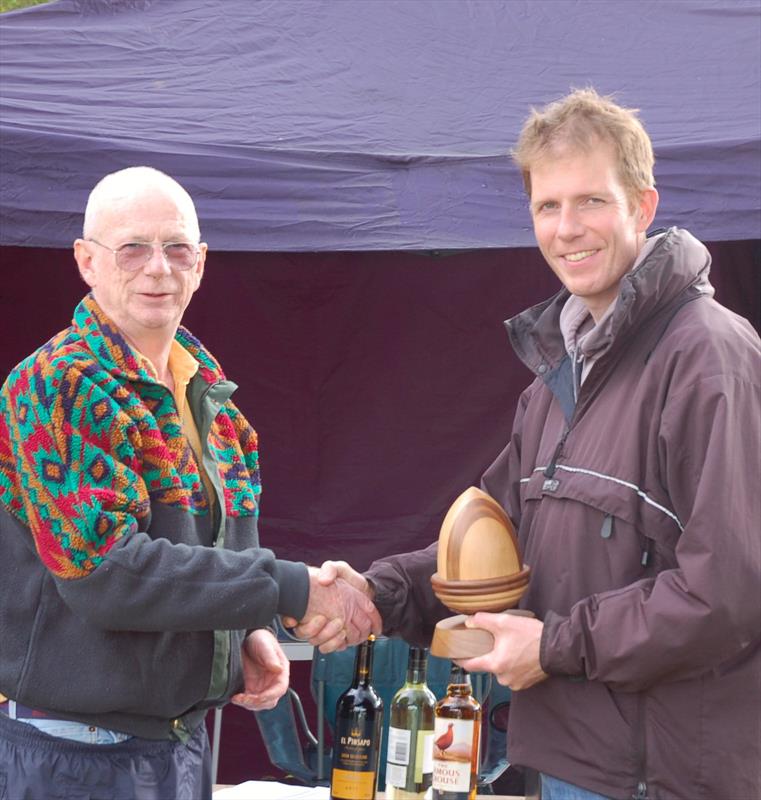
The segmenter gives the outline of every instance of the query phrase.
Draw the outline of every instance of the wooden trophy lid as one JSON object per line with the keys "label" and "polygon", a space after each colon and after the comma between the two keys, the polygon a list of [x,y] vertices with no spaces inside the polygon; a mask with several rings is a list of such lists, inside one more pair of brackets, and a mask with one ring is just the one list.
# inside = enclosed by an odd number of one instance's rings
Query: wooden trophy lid
{"label": "wooden trophy lid", "polygon": [[492,579],[520,572],[523,563],[517,538],[513,525],[501,506],[490,496],[476,487],[470,487],[457,498],[449,509],[441,526],[438,551],[438,576],[445,581]]}

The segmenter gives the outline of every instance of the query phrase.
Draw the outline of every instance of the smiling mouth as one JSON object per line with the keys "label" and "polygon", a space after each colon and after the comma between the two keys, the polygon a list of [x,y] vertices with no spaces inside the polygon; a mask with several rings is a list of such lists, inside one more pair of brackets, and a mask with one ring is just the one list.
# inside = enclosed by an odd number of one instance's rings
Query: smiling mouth
{"label": "smiling mouth", "polygon": [[587,250],[574,253],[567,254],[562,258],[573,263],[578,262],[591,256],[598,252],[597,250]]}

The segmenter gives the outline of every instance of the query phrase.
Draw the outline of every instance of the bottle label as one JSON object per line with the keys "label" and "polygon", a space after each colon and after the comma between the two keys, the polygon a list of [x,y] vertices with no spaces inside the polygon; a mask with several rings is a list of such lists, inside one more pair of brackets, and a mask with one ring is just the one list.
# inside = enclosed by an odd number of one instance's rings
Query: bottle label
{"label": "bottle label", "polygon": [[417,764],[420,765],[420,778],[416,774],[416,779],[419,783],[422,779],[422,775],[432,773],[433,765],[433,743],[434,735],[433,731],[427,731],[422,735],[419,734],[418,741],[418,757]]}
{"label": "bottle label", "polygon": [[405,788],[407,781],[407,767],[404,765],[395,764],[388,761],[386,771],[386,781],[387,787],[391,786],[399,788]]}
{"label": "bottle label", "polygon": [[474,731],[475,722],[471,720],[461,720],[443,717],[437,717],[435,721],[433,753],[433,788],[438,791],[457,792],[469,792],[471,788],[472,764],[478,753],[473,751],[474,745],[477,747]]}
{"label": "bottle label", "polygon": [[374,771],[376,767],[377,751],[379,744],[374,741],[374,720],[358,719],[338,721],[337,726],[335,748],[335,766],[341,769]]}
{"label": "bottle label", "polygon": [[372,800],[375,796],[375,772],[364,772],[350,771],[334,768],[332,772],[330,791],[332,796],[344,800]]}
{"label": "bottle label", "polygon": [[412,730],[389,727],[386,776],[386,784],[402,789],[411,789],[410,784],[423,784],[426,777],[431,775],[433,767],[432,757],[433,737],[433,731],[427,730],[419,730],[413,743]]}
{"label": "bottle label", "polygon": [[388,761],[400,765],[409,765],[410,755],[411,730],[389,727],[388,750]]}
{"label": "bottle label", "polygon": [[352,719],[344,720],[337,720],[334,748],[333,768],[331,782],[331,796],[348,800],[372,800],[375,796],[375,790],[377,774],[377,760],[380,749],[381,717],[369,720],[364,716],[355,715]]}

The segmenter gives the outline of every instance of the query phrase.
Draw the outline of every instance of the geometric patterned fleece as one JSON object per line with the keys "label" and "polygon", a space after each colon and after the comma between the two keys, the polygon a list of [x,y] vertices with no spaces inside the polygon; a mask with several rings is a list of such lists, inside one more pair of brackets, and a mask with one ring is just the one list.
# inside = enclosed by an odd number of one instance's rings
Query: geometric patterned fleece
{"label": "geometric patterned fleece", "polygon": [[[106,552],[121,538],[137,531],[149,516],[150,503],[165,503],[199,516],[210,512],[193,451],[184,435],[172,393],[158,382],[151,363],[137,355],[89,294],[77,306],[71,326],[51,339],[12,371],[0,392],[0,503],[29,529],[40,557],[50,571],[65,580],[83,577],[100,564]],[[210,430],[208,445],[218,465],[228,517],[257,515],[260,490],[257,434],[230,400],[220,410]],[[199,376],[210,385],[225,378],[217,362],[190,332],[180,327],[175,339],[199,362]]]}

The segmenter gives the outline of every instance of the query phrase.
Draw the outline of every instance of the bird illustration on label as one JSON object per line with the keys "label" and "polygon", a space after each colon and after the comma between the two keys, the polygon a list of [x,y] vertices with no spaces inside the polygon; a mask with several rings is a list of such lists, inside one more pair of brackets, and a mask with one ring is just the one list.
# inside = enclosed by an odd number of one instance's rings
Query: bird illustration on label
{"label": "bird illustration on label", "polygon": [[[473,738],[472,733],[472,724],[456,731],[454,723],[448,722],[446,731],[437,736],[434,741],[434,758],[446,761],[452,761],[471,762]],[[461,736],[456,738],[458,731]]]}

